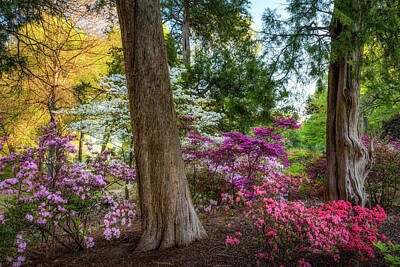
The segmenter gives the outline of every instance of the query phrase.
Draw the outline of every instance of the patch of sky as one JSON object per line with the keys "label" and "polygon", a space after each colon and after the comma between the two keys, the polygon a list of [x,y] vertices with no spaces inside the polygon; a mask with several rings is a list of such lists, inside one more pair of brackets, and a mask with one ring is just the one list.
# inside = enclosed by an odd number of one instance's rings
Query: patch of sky
{"label": "patch of sky", "polygon": [[263,25],[262,20],[262,16],[266,8],[269,8],[273,10],[276,9],[279,14],[284,18],[288,15],[286,11],[285,10],[285,6],[287,5],[285,0],[252,0],[250,6],[250,12],[253,18],[253,23],[252,28],[257,31],[261,31]]}

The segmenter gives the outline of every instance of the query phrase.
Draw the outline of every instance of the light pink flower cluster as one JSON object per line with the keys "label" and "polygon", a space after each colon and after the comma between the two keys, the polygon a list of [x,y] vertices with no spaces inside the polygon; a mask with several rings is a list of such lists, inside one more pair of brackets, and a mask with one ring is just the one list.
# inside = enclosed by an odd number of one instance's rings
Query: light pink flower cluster
{"label": "light pink flower cluster", "polygon": [[192,200],[195,207],[196,214],[197,213],[211,213],[213,206],[217,206],[218,205],[218,201],[215,200],[199,193],[195,193]]}
{"label": "light pink flower cluster", "polygon": [[107,191],[103,198],[105,202],[111,205],[109,212],[105,214],[103,221],[105,228],[103,233],[106,239],[109,240],[113,237],[118,238],[120,237],[120,229],[116,226],[131,226],[132,222],[135,218],[136,215],[135,204],[131,199],[126,199],[122,196],[116,194],[112,194]]}
{"label": "light pink flower cluster", "polygon": [[24,252],[25,254],[27,244],[21,234],[19,234],[16,236],[15,247],[12,249],[14,250],[12,254],[8,255],[6,259],[7,263],[14,267],[18,267],[22,265],[22,262],[24,262],[26,258],[25,259]]}

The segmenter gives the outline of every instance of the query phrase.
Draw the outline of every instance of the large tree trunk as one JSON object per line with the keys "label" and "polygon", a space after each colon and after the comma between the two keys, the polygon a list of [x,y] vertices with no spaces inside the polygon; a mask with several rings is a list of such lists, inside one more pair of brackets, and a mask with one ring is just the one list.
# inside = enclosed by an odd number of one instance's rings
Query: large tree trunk
{"label": "large tree trunk", "polygon": [[134,141],[137,177],[142,223],[142,236],[135,251],[142,251],[187,245],[193,241],[207,236],[194,210],[185,174],[178,133],[167,62],[166,52],[162,30],[160,7],[159,0],[117,0],[117,7],[121,30],[123,46]]}
{"label": "large tree trunk", "polygon": [[[360,84],[361,64],[363,49],[360,48],[352,52],[348,52],[343,55],[337,56],[330,64],[328,78],[328,104],[327,127],[327,177],[326,184],[328,200],[346,200],[359,205],[364,206],[366,201],[366,194],[364,188],[364,182],[373,161],[372,155],[372,151],[368,151],[361,141],[359,131],[359,104]],[[344,31],[345,26],[336,20],[331,26],[331,33],[332,45],[337,39],[338,35]]]}

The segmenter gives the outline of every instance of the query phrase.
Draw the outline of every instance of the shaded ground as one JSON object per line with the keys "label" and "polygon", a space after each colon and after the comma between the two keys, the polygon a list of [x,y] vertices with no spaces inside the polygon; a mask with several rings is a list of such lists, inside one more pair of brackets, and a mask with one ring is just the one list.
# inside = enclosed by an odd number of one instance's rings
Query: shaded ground
{"label": "shaded ground", "polygon": [[[123,232],[120,239],[111,241],[105,240],[100,232],[95,235],[95,247],[85,251],[72,253],[66,251],[62,248],[56,247],[47,251],[38,249],[28,257],[28,266],[147,266],[213,266],[217,267],[230,266],[256,266],[255,253],[260,252],[259,248],[250,239],[257,234],[250,227],[240,230],[244,233],[240,246],[234,246],[226,247],[224,242],[227,234],[232,235],[239,230],[236,225],[239,220],[237,216],[230,217],[223,214],[217,214],[203,219],[203,224],[207,231],[209,237],[184,248],[174,248],[161,251],[157,251],[135,254],[132,251],[140,236],[140,225],[138,221]],[[318,255],[303,255],[294,255],[294,259],[281,259],[286,266],[298,266],[296,259],[305,258],[314,266],[389,266],[381,256],[367,262],[357,262],[352,255],[341,255],[342,261],[336,264],[331,258]],[[384,223],[381,231],[390,238],[400,244],[400,206],[387,211],[389,217]],[[233,224],[231,230],[226,227],[227,223]],[[278,262],[269,266],[279,266]],[[246,240],[244,236],[250,236]]]}

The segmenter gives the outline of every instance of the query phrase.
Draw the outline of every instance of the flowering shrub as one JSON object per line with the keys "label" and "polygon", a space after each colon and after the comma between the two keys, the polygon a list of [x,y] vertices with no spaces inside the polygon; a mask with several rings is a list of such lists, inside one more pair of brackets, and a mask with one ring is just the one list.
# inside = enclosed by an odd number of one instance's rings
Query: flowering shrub
{"label": "flowering shrub", "polygon": [[214,140],[196,135],[188,135],[190,141],[189,145],[183,148],[183,153],[188,169],[188,175],[193,192],[203,193],[212,192],[211,197],[218,197],[223,193],[228,193],[232,195],[242,188],[246,188],[250,189],[252,185],[259,184],[267,174],[280,172],[280,169],[287,165],[287,155],[284,148],[284,144],[276,141],[279,137],[275,135],[274,129],[257,128],[253,130],[255,137],[250,137],[241,133],[221,133],[225,139],[220,143],[215,142]]}
{"label": "flowering shrub", "polygon": [[320,168],[321,161],[325,163],[320,156],[316,153],[308,150],[300,149],[289,151],[288,156],[290,165],[287,169],[289,172],[304,176],[303,177],[303,183],[301,184],[300,191],[301,196],[306,199],[313,198],[322,199],[324,191],[324,183],[325,175],[324,175],[326,167]]}
{"label": "flowering shrub", "polygon": [[209,194],[207,195],[203,195],[199,193],[195,193],[192,200],[195,206],[195,209],[196,213],[204,213],[202,214],[210,213],[213,209],[214,206],[215,208],[218,204],[218,201],[213,199],[215,196]]}
{"label": "flowering shrub", "polygon": [[289,168],[288,166],[288,171],[295,174],[301,174],[305,173],[303,169],[304,169],[304,163],[306,160],[306,158],[310,157],[311,153],[307,150],[303,149],[291,149],[288,153],[288,161],[290,164]]}
{"label": "flowering shrub", "polygon": [[320,155],[322,156],[317,156],[310,159],[306,164],[305,169],[309,178],[319,183],[322,183],[325,179],[327,174],[326,167],[326,155]]}
{"label": "flowering shrub", "polygon": [[[289,165],[285,145],[281,142],[283,138],[279,133],[286,130],[296,129],[300,127],[295,120],[287,118],[275,119],[275,124],[270,128],[261,127],[253,129],[253,136],[248,136],[241,133],[228,132],[220,134],[224,139],[220,142],[194,134],[193,129],[187,137],[191,141],[182,149],[187,168],[187,174],[197,210],[207,212],[213,207],[211,200],[218,203],[222,199],[234,196],[239,190],[244,189],[251,195],[254,185],[268,184],[272,190],[279,188],[274,194],[279,195],[280,199],[298,197],[300,185],[303,181],[303,177],[289,174],[282,174],[282,169]],[[184,117],[180,121],[191,122],[191,118]]]}
{"label": "flowering shrub", "polygon": [[301,128],[301,127],[298,121],[293,118],[289,117],[281,116],[280,117],[276,117],[274,120],[274,125],[283,129],[291,129],[293,130]]}
{"label": "flowering shrub", "polygon": [[314,156],[306,160],[305,164],[304,169],[310,182],[305,186],[308,193],[311,197],[317,197],[322,198],[324,191],[324,183],[327,176],[326,155],[317,156],[319,155],[312,155]]}
{"label": "flowering shrub", "polygon": [[[118,74],[114,74],[109,77],[102,77],[99,81],[99,85],[104,91],[104,97],[99,97],[97,94],[84,103],[76,106],[70,109],[65,109],[52,112],[56,114],[66,114],[74,116],[77,119],[67,125],[70,130],[77,131],[88,135],[96,139],[96,143],[104,145],[109,142],[113,143],[113,147],[119,147],[121,143],[129,143],[132,137],[129,108],[128,94],[125,75]],[[173,95],[176,112],[178,116],[185,120],[185,118],[193,119],[190,126],[180,123],[178,127],[181,129],[195,129],[203,135],[208,135],[215,131],[217,125],[224,116],[224,114],[213,111],[207,107],[215,101],[210,96],[209,92],[202,96],[198,95],[195,90],[183,88],[181,76],[184,69],[172,68],[170,72],[171,83],[173,87]],[[106,136],[110,138],[103,138]]]}
{"label": "flowering shrub", "polygon": [[196,119],[193,117],[181,116],[183,117],[179,117],[177,122],[180,136],[182,137],[180,138],[185,138],[189,132],[190,133],[192,131],[196,131],[195,128],[195,126],[193,126],[193,123]]}
{"label": "flowering shrub", "polygon": [[388,207],[400,199],[400,147],[398,146],[399,142],[387,140],[381,140],[365,136],[363,139],[364,144],[368,147],[372,138],[374,144],[375,162],[366,180],[366,190],[372,204],[378,204],[384,207]]}
{"label": "flowering shrub", "polygon": [[[4,213],[0,215],[0,235],[6,237],[0,241],[0,261],[7,256],[7,261],[13,262],[14,265],[19,265],[23,258],[21,254],[26,247],[26,244],[31,245],[40,240],[47,242],[54,241],[71,250],[80,249],[93,246],[93,239],[90,235],[89,221],[94,213],[105,203],[111,203],[111,213],[120,207],[114,203],[123,203],[127,209],[133,209],[135,205],[128,200],[118,200],[118,197],[107,189],[114,180],[122,180],[132,184],[135,180],[135,173],[124,164],[109,160],[109,152],[104,153],[89,161],[88,166],[76,165],[70,159],[72,154],[77,152],[71,142],[74,137],[57,137],[56,124],[52,123],[49,127],[42,127],[43,135],[39,137],[37,147],[29,148],[0,158],[0,175],[7,167],[12,169],[12,178],[0,176],[0,194],[7,198],[2,202]],[[107,226],[118,223],[117,218],[127,217],[130,221],[134,216],[134,211],[128,210],[124,214],[116,212],[115,219]],[[106,219],[111,215],[106,214]]]}
{"label": "flowering shrub", "polygon": [[185,128],[189,130],[195,129],[198,132],[203,136],[211,137],[215,131],[219,122],[224,116],[224,114],[212,111],[208,106],[214,102],[208,92],[203,96],[199,96],[194,90],[188,89],[184,89],[180,84],[176,77],[179,73],[174,68],[171,72],[173,88],[173,95],[175,106],[175,108],[181,122],[185,121],[191,125],[182,125],[177,126],[181,129]]}
{"label": "flowering shrub", "polygon": [[108,136],[112,139],[108,141],[118,144],[131,139],[132,135],[129,110],[129,104],[126,85],[126,79],[124,75],[114,74],[109,77],[102,77],[99,81],[99,86],[104,90],[104,94],[106,97],[100,99],[98,95],[92,96],[90,100],[85,103],[76,106],[70,109],[59,110],[54,112],[56,114],[66,114],[74,116],[77,120],[70,123],[66,126],[71,130],[76,131],[90,135],[92,137],[96,138],[96,144],[103,145],[108,140],[103,140],[104,136]]}
{"label": "flowering shrub", "polygon": [[253,190],[249,191],[250,190],[242,190],[237,193],[248,198],[253,198],[257,195],[260,190],[271,198],[282,201],[289,200],[293,200],[298,199],[300,192],[300,188],[304,181],[303,177],[300,175],[294,175],[288,174],[277,173],[271,174],[265,176],[263,180],[266,181],[260,186],[253,186]]}
{"label": "flowering shrub", "polygon": [[132,198],[125,199],[120,197],[118,194],[111,194],[106,191],[104,197],[103,195],[103,200],[111,206],[110,211],[106,213],[104,217],[103,222],[105,226],[104,235],[107,240],[109,240],[113,237],[118,238],[120,237],[120,230],[118,227],[118,223],[122,226],[130,226],[136,215],[135,204],[132,200]]}
{"label": "flowering shrub", "polygon": [[[254,255],[260,260],[272,262],[277,259],[283,259],[292,257],[293,252],[299,251],[330,255],[336,261],[340,259],[341,250],[353,251],[363,259],[374,256],[373,244],[382,238],[378,235],[377,228],[387,216],[384,211],[379,205],[372,210],[356,206],[352,206],[349,202],[339,201],[308,207],[302,202],[289,202],[279,201],[271,197],[271,192],[269,186],[265,184],[259,187],[255,187],[255,197],[249,198],[244,190],[238,191],[237,203],[244,203],[249,209],[243,213],[245,222],[253,224],[259,232],[259,241],[262,245],[262,251]],[[232,236],[227,236],[226,244],[239,244],[241,240],[235,241]]]}

